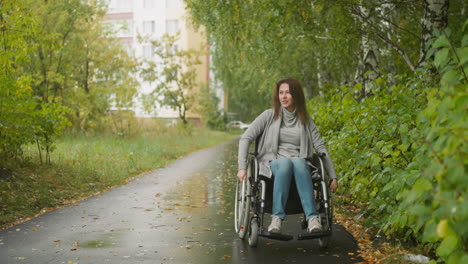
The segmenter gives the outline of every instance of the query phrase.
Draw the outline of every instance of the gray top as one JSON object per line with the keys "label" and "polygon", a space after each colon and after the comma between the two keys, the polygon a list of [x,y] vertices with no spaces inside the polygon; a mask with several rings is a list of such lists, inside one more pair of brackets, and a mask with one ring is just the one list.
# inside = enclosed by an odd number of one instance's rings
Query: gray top
{"label": "gray top", "polygon": [[[238,154],[238,165],[239,169],[247,169],[247,163],[248,150],[251,143],[255,141],[257,137],[261,136],[258,143],[258,157],[260,166],[259,173],[267,177],[271,177],[272,173],[269,165],[269,161],[274,160],[278,158],[280,129],[282,121],[283,113],[279,119],[274,119],[274,109],[268,109],[258,116],[240,138]],[[324,164],[328,174],[332,180],[337,177],[335,171],[332,161],[315,125],[311,119],[303,126],[301,122],[297,122],[300,130],[300,136],[299,153],[298,157],[305,158],[312,156],[314,148],[319,153],[326,153],[324,160]]]}
{"label": "gray top", "polygon": [[286,157],[290,158],[295,157],[299,157],[300,147],[300,143],[301,127],[299,126],[300,122],[296,117],[295,111],[291,112],[282,107],[281,108],[283,116],[282,121],[280,127],[279,136],[278,157]]}

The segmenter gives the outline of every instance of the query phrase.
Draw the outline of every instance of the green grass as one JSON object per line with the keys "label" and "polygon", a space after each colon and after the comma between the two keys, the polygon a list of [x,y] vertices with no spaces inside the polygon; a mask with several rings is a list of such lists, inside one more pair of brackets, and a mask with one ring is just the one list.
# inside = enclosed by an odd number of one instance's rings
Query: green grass
{"label": "green grass", "polygon": [[147,171],[163,167],[175,160],[191,152],[227,141],[238,135],[230,133],[217,132],[204,129],[195,129],[189,134],[176,128],[124,138],[113,135],[87,136],[68,136],[57,142],[56,148],[51,155],[52,165],[40,165],[37,152],[32,145],[26,151],[27,156],[31,157],[29,162],[9,175],[0,177],[0,228],[8,226],[12,223],[26,219],[50,208],[54,208],[91,195],[114,186],[124,184],[128,179]]}

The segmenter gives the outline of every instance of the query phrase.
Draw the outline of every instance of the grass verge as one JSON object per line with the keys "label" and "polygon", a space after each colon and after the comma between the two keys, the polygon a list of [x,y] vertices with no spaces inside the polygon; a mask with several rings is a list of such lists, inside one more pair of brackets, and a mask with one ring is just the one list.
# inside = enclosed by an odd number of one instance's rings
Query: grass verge
{"label": "grass verge", "polygon": [[194,129],[189,133],[175,128],[152,133],[124,138],[113,135],[83,136],[66,136],[57,142],[56,149],[51,153],[52,166],[40,165],[34,145],[25,150],[29,159],[21,167],[0,176],[0,230],[39,214],[84,198],[115,186],[123,184],[135,176],[151,170],[163,167],[175,160],[194,151],[218,144],[230,140],[238,135],[213,131],[205,129]]}

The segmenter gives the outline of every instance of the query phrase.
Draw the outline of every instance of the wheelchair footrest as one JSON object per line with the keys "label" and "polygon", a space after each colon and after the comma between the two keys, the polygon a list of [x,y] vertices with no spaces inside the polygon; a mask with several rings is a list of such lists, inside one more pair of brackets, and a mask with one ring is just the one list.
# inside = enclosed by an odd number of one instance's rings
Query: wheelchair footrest
{"label": "wheelchair footrest", "polygon": [[265,237],[271,239],[279,240],[284,241],[289,241],[293,239],[294,237],[290,235],[283,234],[277,233],[271,233],[265,230],[261,230],[263,231],[259,232],[259,236]]}
{"label": "wheelchair footrest", "polygon": [[314,239],[327,236],[331,236],[332,235],[331,231],[324,231],[322,232],[316,232],[310,233],[306,232],[299,234],[297,239],[300,240],[305,240]]}

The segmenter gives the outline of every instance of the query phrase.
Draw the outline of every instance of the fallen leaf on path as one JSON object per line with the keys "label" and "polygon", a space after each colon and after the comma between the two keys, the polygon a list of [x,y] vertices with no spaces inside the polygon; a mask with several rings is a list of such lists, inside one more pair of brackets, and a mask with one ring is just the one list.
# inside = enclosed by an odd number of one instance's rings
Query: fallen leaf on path
{"label": "fallen leaf on path", "polygon": [[231,256],[226,254],[222,257],[225,259],[231,258]]}

